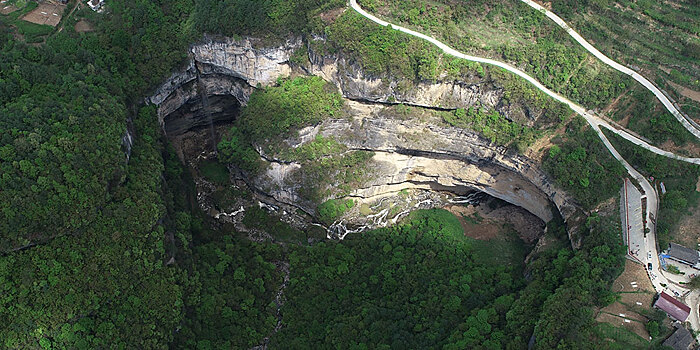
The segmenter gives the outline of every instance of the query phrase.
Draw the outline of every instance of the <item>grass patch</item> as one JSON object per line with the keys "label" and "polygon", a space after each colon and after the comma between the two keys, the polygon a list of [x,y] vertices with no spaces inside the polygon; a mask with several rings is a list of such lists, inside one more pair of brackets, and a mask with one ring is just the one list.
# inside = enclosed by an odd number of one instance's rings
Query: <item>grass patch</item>
{"label": "grass patch", "polygon": [[427,210],[419,210],[411,212],[407,218],[407,222],[420,221],[429,219],[440,223],[442,227],[440,231],[443,236],[460,241],[469,241],[465,235],[459,219],[449,211],[442,209],[429,209]]}
{"label": "grass patch", "polygon": [[609,344],[609,349],[626,349],[635,350],[649,347],[649,342],[638,335],[630,331],[623,328],[615,327],[608,323],[599,323],[595,328],[595,332],[600,338],[612,340]]}
{"label": "grass patch", "polygon": [[230,181],[229,176],[229,172],[226,166],[216,161],[207,160],[199,167],[200,173],[208,180],[218,185],[227,185]]}
{"label": "grass patch", "polygon": [[473,248],[473,254],[475,259],[483,263],[493,263],[503,265],[509,265],[522,266],[528,251],[527,247],[511,228],[506,232],[502,232],[498,238],[487,240],[478,240],[467,237]]}
{"label": "grass patch", "polygon": [[[467,243],[470,247],[475,260],[485,264],[512,265],[521,266],[523,262],[528,250],[526,246],[519,238],[511,228],[505,228],[506,232],[501,232],[498,238],[487,240],[478,240],[467,236],[459,220],[455,215],[448,211],[443,209],[431,209],[427,210],[419,210],[411,213],[406,220],[410,222],[415,221],[420,221],[428,219],[441,223],[441,234],[450,240]],[[477,213],[472,219],[476,224],[480,223],[484,220]]]}
{"label": "grass patch", "polygon": [[[255,174],[261,170],[260,160],[254,146],[260,147],[267,153],[275,153],[283,139],[292,135],[297,130],[303,127],[317,124],[327,118],[341,116],[343,103],[342,97],[334,86],[317,77],[300,77],[292,79],[279,80],[278,85],[256,90],[251,96],[247,106],[236,121],[236,124],[218,145],[220,152],[219,157],[222,162],[235,164],[242,169]],[[323,149],[314,149],[297,156],[305,157]]]}
{"label": "grass patch", "polygon": [[248,227],[260,229],[271,235],[275,240],[290,243],[297,242],[306,243],[307,235],[306,233],[292,227],[278,218],[270,215],[263,209],[259,207],[251,207],[246,210],[242,223]]}

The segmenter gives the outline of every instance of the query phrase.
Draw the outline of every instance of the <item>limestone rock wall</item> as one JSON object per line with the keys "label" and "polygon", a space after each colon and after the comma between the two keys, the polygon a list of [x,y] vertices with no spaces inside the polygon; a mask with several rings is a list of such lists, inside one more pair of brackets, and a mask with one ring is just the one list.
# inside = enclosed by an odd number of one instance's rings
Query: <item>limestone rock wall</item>
{"label": "limestone rock wall", "polygon": [[[386,77],[369,77],[357,66],[339,54],[324,56],[308,50],[309,64],[296,72],[317,75],[337,86],[350,105],[351,118],[325,121],[320,125],[303,130],[298,138],[286,141],[293,147],[313,139],[315,133],[333,137],[351,149],[375,151],[373,180],[349,194],[361,201],[396,192],[404,188],[422,188],[460,193],[470,189],[476,189],[524,208],[545,221],[549,221],[557,210],[571,225],[576,225],[581,211],[570,197],[555,186],[534,161],[514,152],[494,145],[474,132],[447,126],[439,120],[404,120],[386,117],[376,112],[383,107],[371,103],[393,104],[400,103],[435,108],[462,108],[477,104],[494,108],[515,120],[532,124],[537,117],[525,107],[504,102],[503,91],[488,81],[407,82]],[[149,102],[159,106],[160,122],[164,123],[165,117],[196,99],[204,85],[207,95],[233,95],[244,106],[255,87],[273,84],[277,79],[295,74],[295,69],[289,62],[291,55],[304,45],[300,39],[290,40],[283,44],[265,48],[256,47],[250,39],[238,40],[212,41],[191,46],[191,63],[186,69],[173,75],[149,98]],[[299,165],[272,162],[267,174],[251,179],[254,184],[280,202],[291,203],[314,212],[314,204],[300,197],[291,180]]]}

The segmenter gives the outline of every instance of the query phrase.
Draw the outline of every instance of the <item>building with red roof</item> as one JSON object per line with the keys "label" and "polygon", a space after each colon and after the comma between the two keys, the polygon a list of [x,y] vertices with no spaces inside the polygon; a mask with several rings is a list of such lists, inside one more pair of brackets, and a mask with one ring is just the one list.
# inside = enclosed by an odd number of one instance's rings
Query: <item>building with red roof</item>
{"label": "building with red roof", "polygon": [[687,319],[690,313],[690,307],[684,304],[677,300],[672,296],[662,291],[659,295],[659,299],[655,302],[654,307],[664,311],[673,319],[683,322]]}

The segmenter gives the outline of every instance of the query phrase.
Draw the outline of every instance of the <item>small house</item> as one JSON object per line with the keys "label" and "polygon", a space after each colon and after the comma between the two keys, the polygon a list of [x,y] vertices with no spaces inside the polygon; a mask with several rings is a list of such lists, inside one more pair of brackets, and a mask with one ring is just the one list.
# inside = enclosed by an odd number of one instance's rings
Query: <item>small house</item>
{"label": "small house", "polygon": [[668,254],[671,259],[675,260],[688,265],[693,266],[697,265],[700,261],[700,256],[697,250],[692,249],[684,247],[680,245],[674,243],[670,243],[669,246]]}
{"label": "small house", "polygon": [[662,345],[670,347],[676,350],[687,350],[694,349],[694,339],[691,333],[685,328],[682,325],[678,324],[676,326],[676,331],[668,338],[662,343]]}
{"label": "small house", "polygon": [[684,304],[677,300],[672,296],[662,291],[659,295],[658,300],[654,303],[654,307],[659,309],[665,312],[673,319],[681,322],[685,322],[688,317],[690,313],[690,307]]}

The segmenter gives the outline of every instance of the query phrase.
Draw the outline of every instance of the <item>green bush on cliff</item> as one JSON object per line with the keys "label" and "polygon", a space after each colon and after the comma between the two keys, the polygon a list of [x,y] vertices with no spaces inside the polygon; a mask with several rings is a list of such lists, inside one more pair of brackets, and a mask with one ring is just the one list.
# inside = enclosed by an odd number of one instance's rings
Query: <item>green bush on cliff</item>
{"label": "green bush on cliff", "polygon": [[228,136],[224,137],[218,145],[219,157],[220,161],[237,165],[240,169],[254,173],[260,169],[262,165],[259,154],[255,150],[249,142],[247,137],[242,133],[240,129],[234,126],[230,130]]}
{"label": "green bush on cliff", "polygon": [[255,91],[251,96],[248,104],[241,114],[239,126],[246,135],[255,143],[261,143],[290,132],[296,128],[315,124],[329,117],[338,116],[343,105],[342,97],[333,86],[320,78],[315,77],[300,77],[292,79],[279,81],[279,85]]}
{"label": "green bush on cliff", "polygon": [[294,79],[280,80],[278,85],[257,90],[251,95],[248,105],[242,112],[235,125],[219,144],[220,159],[224,162],[236,164],[240,168],[254,173],[260,170],[261,165],[260,156],[255,150],[254,145],[261,147],[265,152],[274,153],[277,144],[286,136],[290,136],[291,132],[302,127],[316,124],[327,118],[340,116],[343,103],[342,98],[333,86],[318,77],[299,77]]}
{"label": "green bush on cliff", "polygon": [[318,206],[318,211],[319,219],[324,222],[329,223],[341,216],[346,212],[353,207],[355,203],[352,199],[332,199],[325,202]]}
{"label": "green bush on cliff", "polygon": [[443,119],[451,125],[471,129],[480,133],[494,143],[505,146],[509,145],[513,145],[521,152],[525,150],[536,138],[536,133],[533,129],[526,126],[522,126],[509,120],[496,111],[489,111],[483,108],[477,108],[471,107],[467,109],[456,109],[453,114],[447,113],[443,114]]}

